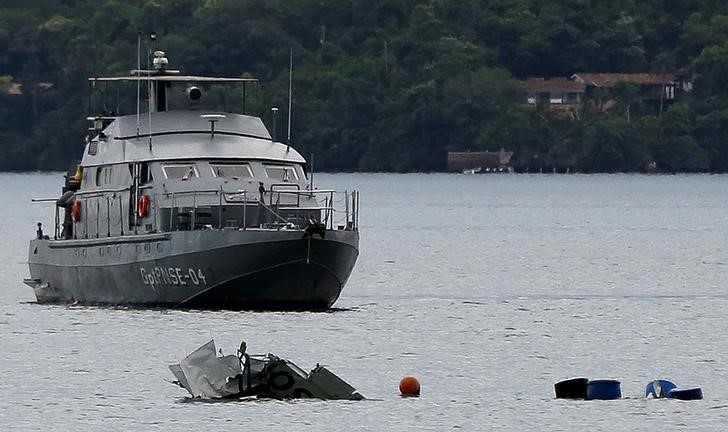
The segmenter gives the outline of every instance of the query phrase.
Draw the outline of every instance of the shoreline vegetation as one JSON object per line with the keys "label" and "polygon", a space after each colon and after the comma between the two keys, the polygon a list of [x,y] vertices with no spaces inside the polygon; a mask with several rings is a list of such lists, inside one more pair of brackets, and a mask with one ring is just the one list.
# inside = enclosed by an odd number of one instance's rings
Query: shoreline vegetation
{"label": "shoreline vegetation", "polygon": [[[289,52],[293,52],[294,70],[292,144],[304,155],[315,154],[316,172],[445,172],[448,151],[512,151],[515,172],[609,172],[728,172],[728,3],[711,0],[658,0],[601,2],[574,0],[466,0],[455,2],[436,0],[269,0],[114,0],[28,1],[7,0],[0,16],[0,171],[64,170],[81,155],[87,124],[89,91],[87,76],[125,75],[136,65],[137,35],[156,32],[159,46],[184,73],[255,77],[262,82],[246,97],[247,112],[261,116],[269,127],[275,123],[269,108],[280,107],[277,136],[286,136]],[[573,112],[528,102],[522,83],[531,77],[569,77],[578,72],[677,74],[689,80],[689,89],[657,104],[642,100],[635,85],[624,81],[591,94]],[[205,96],[221,106],[241,108],[243,98],[213,86]],[[107,108],[135,106],[134,93],[128,96],[114,94],[95,102]]]}

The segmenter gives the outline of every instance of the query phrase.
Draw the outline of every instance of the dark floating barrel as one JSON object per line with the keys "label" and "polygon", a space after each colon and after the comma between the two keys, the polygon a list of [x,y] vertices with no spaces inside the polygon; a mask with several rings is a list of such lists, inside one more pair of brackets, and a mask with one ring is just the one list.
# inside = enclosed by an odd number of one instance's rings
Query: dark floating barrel
{"label": "dark floating barrel", "polygon": [[672,382],[668,380],[655,380],[649,383],[648,383],[645,389],[645,397],[663,398],[667,397],[670,391],[676,388],[676,385]]}
{"label": "dark floating barrel", "polygon": [[573,378],[558,382],[554,386],[556,398],[573,399],[587,399],[587,384],[589,380],[586,378]]}
{"label": "dark floating barrel", "polygon": [[667,397],[672,399],[687,400],[699,400],[703,399],[703,394],[701,388],[697,387],[698,388],[693,388],[683,389],[675,388],[671,390],[667,393]]}
{"label": "dark floating barrel", "polygon": [[587,395],[586,399],[591,400],[606,400],[621,399],[621,393],[620,382],[616,380],[594,380],[592,381],[588,381],[587,386]]}

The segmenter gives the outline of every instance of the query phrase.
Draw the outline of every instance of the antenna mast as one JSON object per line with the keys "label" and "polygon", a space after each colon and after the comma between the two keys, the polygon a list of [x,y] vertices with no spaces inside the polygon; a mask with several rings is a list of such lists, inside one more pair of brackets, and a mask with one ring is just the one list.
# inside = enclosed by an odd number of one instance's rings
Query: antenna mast
{"label": "antenna mast", "polygon": [[288,113],[288,118],[287,141],[287,151],[290,150],[291,136],[292,102],[292,73],[293,69],[292,52],[292,48],[290,48],[289,63],[289,90]]}
{"label": "antenna mast", "polygon": [[140,128],[140,100],[141,82],[138,71],[141,69],[141,31],[138,32],[137,49],[137,86],[136,117],[136,131],[137,139],[139,138]]}
{"label": "antenna mast", "polygon": [[153,149],[152,144],[152,105],[156,111],[156,109],[158,102],[156,98],[155,89],[151,79],[150,60],[153,51],[155,47],[154,44],[156,40],[156,33],[153,32],[149,34],[150,40],[150,44],[147,56],[147,68],[146,66],[148,83],[148,98],[149,102],[148,107],[148,121],[149,143],[149,150],[151,153]]}
{"label": "antenna mast", "polygon": [[311,153],[310,158],[311,163],[310,164],[311,168],[310,185],[310,190],[314,190],[315,189],[314,184],[314,174],[315,170],[314,161],[314,153]]}

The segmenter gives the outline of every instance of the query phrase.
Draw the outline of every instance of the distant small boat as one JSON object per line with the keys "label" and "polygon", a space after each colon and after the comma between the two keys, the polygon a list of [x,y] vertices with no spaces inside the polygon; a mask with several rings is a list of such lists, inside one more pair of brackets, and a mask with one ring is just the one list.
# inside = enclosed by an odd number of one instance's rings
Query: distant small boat
{"label": "distant small boat", "polygon": [[463,174],[471,174],[484,173],[488,174],[493,173],[510,173],[514,171],[511,167],[486,167],[484,170],[481,166],[476,168],[464,169],[462,171]]}
{"label": "distant small boat", "polygon": [[495,167],[491,168],[489,167],[484,171],[487,173],[508,173],[513,171],[510,167],[506,168],[502,167]]}
{"label": "distant small boat", "polygon": [[482,167],[475,167],[477,168],[465,169],[461,172],[464,174],[473,174],[480,173],[482,169]]}

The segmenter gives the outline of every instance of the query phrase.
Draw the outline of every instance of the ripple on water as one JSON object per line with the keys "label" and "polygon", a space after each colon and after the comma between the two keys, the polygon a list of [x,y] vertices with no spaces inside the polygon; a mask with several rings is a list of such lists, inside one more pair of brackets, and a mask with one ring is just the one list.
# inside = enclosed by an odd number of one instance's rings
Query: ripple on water
{"label": "ripple on water", "polygon": [[[37,305],[27,287],[8,281],[28,271],[22,261],[27,250],[28,221],[52,217],[52,213],[16,199],[18,189],[30,196],[51,196],[59,190],[60,173],[24,175],[0,174],[0,199],[23,217],[7,218],[2,259],[3,301],[1,351],[4,389],[12,389],[12,397],[0,409],[4,428],[19,430],[58,429],[59,425],[75,425],[84,430],[210,430],[234,428],[331,431],[348,430],[480,430],[535,430],[630,430],[637,421],[654,430],[711,429],[727,421],[728,375],[720,359],[728,358],[727,334],[728,286],[721,268],[728,262],[724,245],[728,232],[726,176],[504,176],[316,174],[319,184],[344,189],[361,188],[368,205],[362,207],[362,242],[359,262],[333,313],[252,313]],[[173,378],[166,367],[212,337],[225,352],[232,352],[245,339],[252,353],[274,352],[304,367],[324,363],[372,400],[361,402],[287,402],[254,400],[208,403],[187,399],[184,390],[165,382]],[[575,376],[620,378],[625,399],[618,401],[565,401],[553,399],[553,382]],[[646,382],[666,376],[683,386],[703,386],[707,399],[701,402],[649,401],[640,398]],[[418,377],[424,389],[420,399],[401,399],[396,388],[400,378],[408,373]]]}

